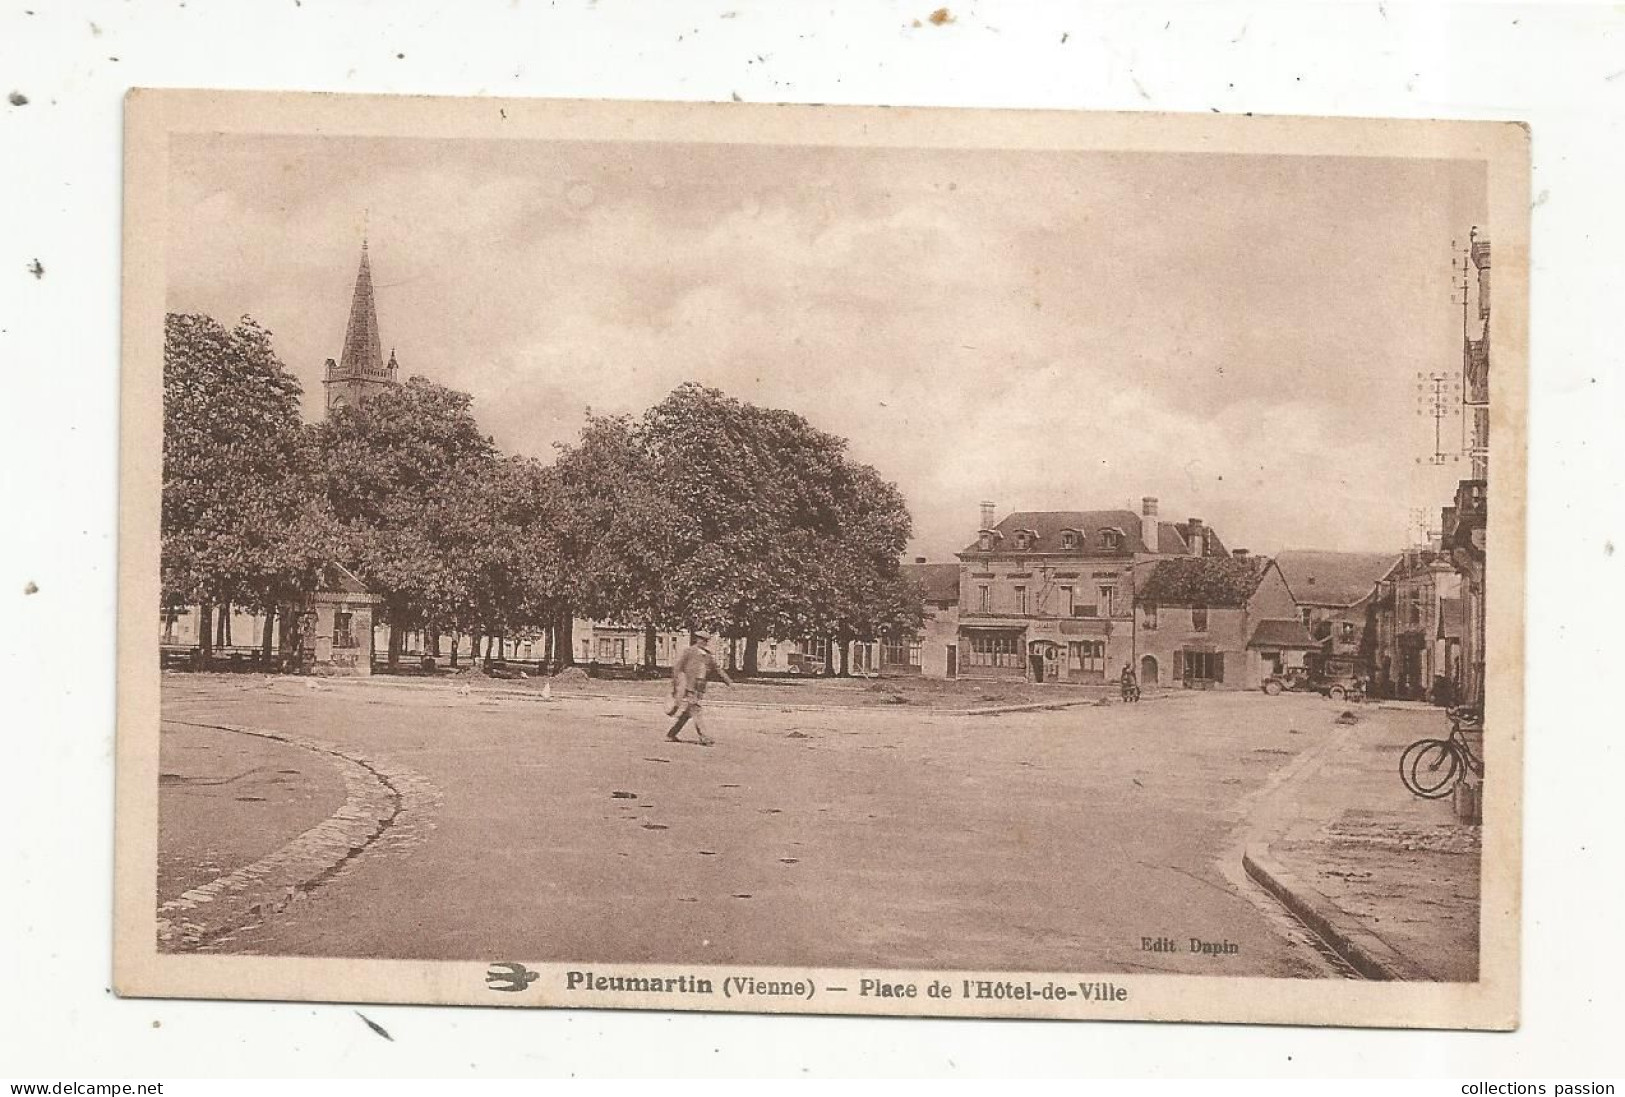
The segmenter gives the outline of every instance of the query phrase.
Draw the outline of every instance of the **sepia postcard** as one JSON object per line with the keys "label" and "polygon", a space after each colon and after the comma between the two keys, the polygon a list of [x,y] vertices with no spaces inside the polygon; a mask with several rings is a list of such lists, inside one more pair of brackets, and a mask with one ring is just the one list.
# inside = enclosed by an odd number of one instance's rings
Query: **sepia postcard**
{"label": "sepia postcard", "polygon": [[1518,1023],[1529,132],[1511,123],[418,98],[137,90],[127,99],[115,981],[125,996],[1506,1029]]}

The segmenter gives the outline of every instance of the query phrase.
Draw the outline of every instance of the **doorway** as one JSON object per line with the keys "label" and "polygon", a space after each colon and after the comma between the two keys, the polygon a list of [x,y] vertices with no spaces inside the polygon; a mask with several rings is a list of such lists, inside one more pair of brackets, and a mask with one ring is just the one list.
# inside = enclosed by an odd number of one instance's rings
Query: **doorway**
{"label": "doorway", "polygon": [[1142,657],[1140,665],[1139,683],[1142,688],[1154,687],[1158,685],[1159,666],[1155,656],[1147,655]]}

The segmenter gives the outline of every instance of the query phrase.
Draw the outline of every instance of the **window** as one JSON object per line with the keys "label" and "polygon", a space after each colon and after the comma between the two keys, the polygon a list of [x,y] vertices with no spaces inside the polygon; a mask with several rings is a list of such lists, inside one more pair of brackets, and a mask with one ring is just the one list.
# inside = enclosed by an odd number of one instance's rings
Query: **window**
{"label": "window", "polygon": [[1144,608],[1144,628],[1149,631],[1155,631],[1158,627],[1158,610],[1156,604],[1147,604]]}
{"label": "window", "polygon": [[1077,548],[1078,540],[1077,531],[1069,531],[1062,532],[1061,544],[1063,549],[1072,550]]}
{"label": "window", "polygon": [[972,633],[969,638],[969,665],[985,667],[1023,668],[1021,653],[1018,634]]}
{"label": "window", "polygon": [[1097,586],[1097,615],[1101,617],[1113,617],[1114,586]]}
{"label": "window", "polygon": [[888,665],[917,667],[921,665],[921,643],[907,640],[887,640],[882,644],[882,662]]}
{"label": "window", "polygon": [[1028,594],[1027,587],[1023,585],[1016,585],[1014,589],[1017,611],[1018,615],[1026,615],[1028,612]]}
{"label": "window", "polygon": [[353,614],[347,612],[335,612],[334,617],[333,647],[338,648],[354,648],[358,646],[352,633]]}
{"label": "window", "polygon": [[1064,616],[1074,616],[1076,607],[1075,598],[1075,588],[1070,585],[1059,587]]}
{"label": "window", "polygon": [[991,590],[990,586],[986,584],[979,585],[979,608],[982,613],[990,612],[991,606]]}
{"label": "window", "polygon": [[1105,665],[1105,641],[1074,641],[1069,644],[1069,669],[1076,672],[1104,673]]}
{"label": "window", "polygon": [[1015,539],[1015,547],[1017,551],[1027,551],[1030,546],[1030,535],[1025,532],[1017,532]]}
{"label": "window", "polygon": [[1123,534],[1117,529],[1108,529],[1101,532],[1103,548],[1107,551],[1116,551],[1121,548]]}
{"label": "window", "polygon": [[1341,623],[1341,631],[1342,639],[1346,641],[1351,641],[1355,639],[1356,629],[1355,623],[1350,621],[1345,621]]}
{"label": "window", "polygon": [[1192,609],[1192,631],[1204,632],[1208,630],[1208,607],[1203,604],[1193,604]]}
{"label": "window", "polygon": [[1222,653],[1185,651],[1183,655],[1183,676],[1186,681],[1206,681],[1223,682],[1223,660]]}
{"label": "window", "polygon": [[1420,626],[1422,622],[1422,603],[1419,596],[1413,596],[1410,605],[1410,624],[1413,626]]}
{"label": "window", "polygon": [[1307,626],[1311,624],[1312,616],[1313,611],[1311,607],[1300,607],[1300,616],[1303,624]]}
{"label": "window", "polygon": [[985,552],[991,550],[992,534],[984,532],[979,537],[978,544],[980,550]]}

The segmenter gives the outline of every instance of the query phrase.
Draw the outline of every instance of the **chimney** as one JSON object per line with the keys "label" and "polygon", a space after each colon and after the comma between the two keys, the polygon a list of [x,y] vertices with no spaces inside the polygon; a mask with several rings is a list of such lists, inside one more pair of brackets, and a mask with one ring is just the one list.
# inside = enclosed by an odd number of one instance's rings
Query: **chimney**
{"label": "chimney", "polygon": [[983,501],[980,505],[980,523],[979,530],[992,529],[995,521],[995,503],[991,501]]}
{"label": "chimney", "polygon": [[1190,554],[1197,557],[1206,556],[1206,542],[1204,526],[1201,518],[1188,518],[1187,525],[1188,532],[1187,537]]}
{"label": "chimney", "polygon": [[1146,551],[1154,553],[1159,552],[1159,540],[1158,501],[1156,497],[1142,497],[1141,539]]}

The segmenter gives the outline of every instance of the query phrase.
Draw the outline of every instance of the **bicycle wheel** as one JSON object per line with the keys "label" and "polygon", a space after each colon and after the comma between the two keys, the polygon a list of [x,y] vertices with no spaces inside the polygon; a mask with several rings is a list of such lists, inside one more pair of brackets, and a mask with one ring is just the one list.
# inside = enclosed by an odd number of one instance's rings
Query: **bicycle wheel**
{"label": "bicycle wheel", "polygon": [[1452,743],[1445,740],[1425,739],[1411,744],[1402,755],[1400,765],[1402,780],[1409,791],[1420,798],[1435,799],[1448,795],[1460,776],[1462,765],[1460,757]]}

